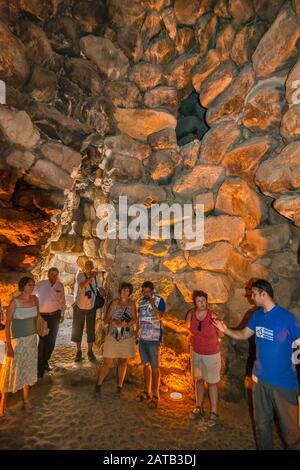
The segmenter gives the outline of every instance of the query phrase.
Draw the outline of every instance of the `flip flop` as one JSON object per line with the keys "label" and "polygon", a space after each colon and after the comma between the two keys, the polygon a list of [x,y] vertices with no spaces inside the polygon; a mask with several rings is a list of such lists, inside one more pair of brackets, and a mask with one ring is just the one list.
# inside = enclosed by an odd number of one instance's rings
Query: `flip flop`
{"label": "flip flop", "polygon": [[207,426],[210,427],[212,427],[216,425],[218,420],[219,415],[218,414],[214,412],[210,412],[209,418],[207,422]]}

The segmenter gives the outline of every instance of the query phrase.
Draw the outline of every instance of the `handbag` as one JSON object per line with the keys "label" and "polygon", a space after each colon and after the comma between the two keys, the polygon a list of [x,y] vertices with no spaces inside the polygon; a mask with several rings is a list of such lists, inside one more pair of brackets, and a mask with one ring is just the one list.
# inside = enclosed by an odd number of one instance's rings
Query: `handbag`
{"label": "handbag", "polygon": [[36,324],[37,326],[37,332],[39,336],[44,337],[42,336],[46,336],[49,334],[49,330],[47,322],[44,320],[40,314],[38,312]]}
{"label": "handbag", "polygon": [[95,277],[96,289],[96,293],[91,282],[90,285],[91,290],[95,296],[94,309],[96,310],[103,307],[105,303],[105,298],[100,294],[98,286],[97,277]]}

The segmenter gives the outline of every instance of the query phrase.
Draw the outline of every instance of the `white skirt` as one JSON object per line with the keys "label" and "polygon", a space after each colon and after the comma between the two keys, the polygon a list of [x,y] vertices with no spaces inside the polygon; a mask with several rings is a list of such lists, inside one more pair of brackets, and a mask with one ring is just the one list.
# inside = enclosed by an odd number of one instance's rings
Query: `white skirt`
{"label": "white skirt", "polygon": [[38,349],[38,336],[36,334],[25,337],[18,338],[12,340],[12,345],[14,352],[14,358],[6,357],[1,368],[0,377],[0,390],[9,393],[9,392],[14,393],[21,389],[26,385],[33,386],[37,381],[37,371]]}

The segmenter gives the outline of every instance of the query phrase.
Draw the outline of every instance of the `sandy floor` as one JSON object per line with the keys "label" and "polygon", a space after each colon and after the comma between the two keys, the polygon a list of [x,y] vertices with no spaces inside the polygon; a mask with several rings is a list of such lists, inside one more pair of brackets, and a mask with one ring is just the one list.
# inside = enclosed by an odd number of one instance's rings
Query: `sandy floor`
{"label": "sandy floor", "polygon": [[[153,449],[174,450],[187,449],[191,450],[204,449],[255,449],[247,402],[243,401],[238,404],[228,403],[221,400],[220,407],[220,423],[212,429],[201,428],[198,423],[191,420],[189,415],[195,405],[189,396],[176,403],[167,394],[162,395],[159,408],[151,411],[145,404],[136,402],[136,395],[139,390],[137,383],[128,381],[124,390],[124,396],[118,400],[114,399],[115,381],[113,373],[104,385],[102,400],[95,400],[92,396],[98,366],[90,363],[87,359],[81,364],[74,364],[74,347],[70,342],[70,320],[66,320],[59,333],[57,344],[52,361],[54,372],[48,374],[31,389],[32,402],[35,407],[33,415],[26,415],[23,410],[19,394],[8,397],[8,420],[0,424],[0,449],[103,449],[107,450],[126,449]],[[277,437],[275,446],[280,447]]]}

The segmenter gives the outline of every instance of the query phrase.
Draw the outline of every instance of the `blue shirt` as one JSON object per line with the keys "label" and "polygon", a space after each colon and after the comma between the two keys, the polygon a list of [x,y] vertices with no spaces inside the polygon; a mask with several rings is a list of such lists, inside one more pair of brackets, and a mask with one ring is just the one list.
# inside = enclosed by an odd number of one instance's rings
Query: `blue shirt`
{"label": "blue shirt", "polygon": [[[142,298],[139,303],[138,310],[139,314],[140,336],[141,340],[146,341],[162,341],[162,322],[156,316],[151,305],[146,298]],[[160,297],[154,294],[153,298],[156,306],[161,312],[164,312],[166,307],[164,300]]]}
{"label": "blue shirt", "polygon": [[256,360],[254,364],[253,373],[258,378],[275,387],[285,388],[289,390],[294,390],[298,388],[296,369],[292,361],[292,355],[293,351],[292,346],[293,341],[300,338],[300,323],[294,315],[281,307],[280,305],[275,305],[270,311],[266,312],[261,308],[254,313],[247,325],[247,327],[255,332],[256,336]]}

